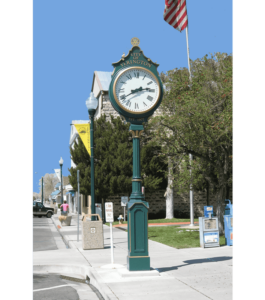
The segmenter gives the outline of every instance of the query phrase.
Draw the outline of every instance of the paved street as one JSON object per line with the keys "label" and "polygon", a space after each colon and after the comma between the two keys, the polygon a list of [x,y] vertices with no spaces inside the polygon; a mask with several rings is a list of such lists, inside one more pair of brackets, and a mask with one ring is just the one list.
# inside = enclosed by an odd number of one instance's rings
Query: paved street
{"label": "paved street", "polygon": [[86,300],[102,300],[103,298],[99,296],[92,290],[90,286],[84,283],[72,281],[61,278],[61,275],[59,274],[37,273],[39,274],[34,273],[33,276],[33,300],[47,300],[45,299],[54,300],[81,300],[79,299]]}
{"label": "paved street", "polygon": [[54,227],[52,220],[48,218],[44,217],[40,218],[36,217],[33,217],[33,251],[37,251],[54,250],[58,249],[58,248],[54,239],[51,227],[55,228]]}
{"label": "paved street", "polygon": [[78,300],[79,298],[77,292],[70,284],[76,284],[74,282],[62,279],[59,274],[33,274],[33,299],[36,300],[46,299],[55,300],[61,300],[65,299],[74,300]]}
{"label": "paved street", "polygon": [[[58,273],[38,272],[39,271],[33,273],[33,300],[40,300],[44,299],[55,300],[95,300],[102,299],[100,295],[97,291],[95,293],[94,287],[82,282],[67,280],[61,277],[61,275],[66,276],[70,274],[62,272]],[[53,222],[52,219],[44,217],[41,218],[33,217],[33,251],[35,252],[43,253],[45,257],[49,258],[60,254],[62,250],[67,252],[67,257],[70,258],[72,254],[70,249],[68,249],[64,243]],[[80,276],[76,274],[71,274],[71,277],[77,278],[77,280],[84,280],[85,277],[80,278]]]}

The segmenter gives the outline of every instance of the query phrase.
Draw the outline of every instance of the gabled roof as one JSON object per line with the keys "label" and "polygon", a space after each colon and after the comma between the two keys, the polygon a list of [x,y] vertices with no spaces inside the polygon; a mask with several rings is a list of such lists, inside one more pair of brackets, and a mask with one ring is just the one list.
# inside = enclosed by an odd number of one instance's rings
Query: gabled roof
{"label": "gabled roof", "polygon": [[[98,85],[100,90],[103,91],[108,91],[111,80],[111,76],[112,72],[96,71],[94,73],[92,85],[91,90],[92,92],[93,90],[94,83],[95,79]],[[95,95],[96,97],[98,96],[96,95]]]}

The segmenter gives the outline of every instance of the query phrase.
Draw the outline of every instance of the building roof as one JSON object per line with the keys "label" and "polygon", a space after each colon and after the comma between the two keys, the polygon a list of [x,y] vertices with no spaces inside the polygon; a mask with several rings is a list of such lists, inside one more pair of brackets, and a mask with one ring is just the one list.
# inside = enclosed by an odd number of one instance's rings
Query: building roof
{"label": "building roof", "polygon": [[54,196],[58,194],[59,193],[61,192],[58,190],[57,190],[53,192],[52,191],[51,196]]}
{"label": "building roof", "polygon": [[[67,176],[63,176],[63,186],[65,186],[69,184],[69,177]],[[55,186],[55,188],[57,188],[61,186],[61,182],[58,182]]]}
{"label": "building roof", "polygon": [[[93,90],[94,83],[95,79],[98,85],[100,90],[103,91],[108,91],[111,80],[111,76],[112,72],[99,71],[95,71],[94,74],[91,90],[92,92]],[[97,96],[96,94],[95,96]]]}

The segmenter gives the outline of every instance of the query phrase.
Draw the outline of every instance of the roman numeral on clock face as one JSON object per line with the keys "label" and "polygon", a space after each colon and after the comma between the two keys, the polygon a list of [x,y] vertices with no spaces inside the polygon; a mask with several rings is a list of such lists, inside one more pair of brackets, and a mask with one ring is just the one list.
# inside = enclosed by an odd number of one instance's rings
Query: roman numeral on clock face
{"label": "roman numeral on clock face", "polygon": [[135,109],[139,109],[139,107],[137,103],[135,103]]}
{"label": "roman numeral on clock face", "polygon": [[154,98],[148,95],[147,98],[147,100],[152,101],[153,99]]}
{"label": "roman numeral on clock face", "polygon": [[128,75],[125,76],[130,80],[132,79],[132,77],[129,73]]}
{"label": "roman numeral on clock face", "polygon": [[121,81],[121,83],[126,84],[124,81]]}
{"label": "roman numeral on clock face", "polygon": [[136,76],[134,77],[139,78],[139,72],[137,72],[133,74]]}
{"label": "roman numeral on clock face", "polygon": [[130,100],[129,100],[125,103],[127,107],[128,105],[130,108],[131,104]]}
{"label": "roman numeral on clock face", "polygon": [[155,89],[149,89],[149,92],[155,92]]}
{"label": "roman numeral on clock face", "polygon": [[148,105],[144,102],[143,101],[144,106],[146,106]]}
{"label": "roman numeral on clock face", "polygon": [[154,81],[149,81],[151,82],[147,83],[147,85],[149,85]]}
{"label": "roman numeral on clock face", "polygon": [[145,75],[142,80],[144,80],[146,76],[147,75]]}
{"label": "roman numeral on clock face", "polygon": [[124,91],[124,88],[122,88],[118,90],[119,92]]}
{"label": "roman numeral on clock face", "polygon": [[123,100],[127,97],[125,95],[121,95],[120,98],[120,100]]}

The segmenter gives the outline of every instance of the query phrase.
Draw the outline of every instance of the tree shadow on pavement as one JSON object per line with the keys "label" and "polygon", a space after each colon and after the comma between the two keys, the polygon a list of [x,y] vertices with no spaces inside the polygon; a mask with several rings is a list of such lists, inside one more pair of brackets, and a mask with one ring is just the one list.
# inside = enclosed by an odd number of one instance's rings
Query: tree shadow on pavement
{"label": "tree shadow on pavement", "polygon": [[194,264],[208,263],[219,262],[229,260],[233,258],[230,256],[224,256],[222,257],[216,257],[200,259],[195,259],[183,261],[183,263],[185,264],[176,266],[161,268],[155,268],[160,272],[164,272],[176,270],[181,267],[183,267]]}

